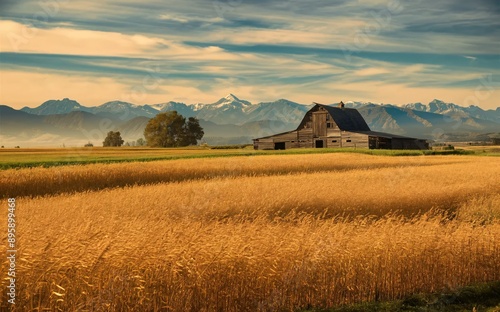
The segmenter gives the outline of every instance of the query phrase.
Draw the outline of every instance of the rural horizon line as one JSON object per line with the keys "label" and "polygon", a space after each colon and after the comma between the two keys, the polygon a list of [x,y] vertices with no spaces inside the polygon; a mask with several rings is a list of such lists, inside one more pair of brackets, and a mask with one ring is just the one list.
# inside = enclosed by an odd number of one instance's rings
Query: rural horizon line
{"label": "rural horizon line", "polygon": [[[190,103],[171,100],[163,102],[139,104],[120,99],[109,100],[97,105],[91,105],[87,106],[76,99],[65,97],[57,99],[49,99],[37,105],[32,105],[30,106],[26,105],[16,110],[20,110],[23,108],[36,108],[50,101],[62,101],[67,100],[76,102],[82,106],[87,107],[98,107],[105,104],[115,102],[121,102],[138,106],[148,106],[174,102],[173,103],[183,104],[189,106],[202,104],[205,105],[211,105],[223,99],[231,96],[235,98],[236,100],[248,102],[252,105],[256,105],[266,103],[271,103],[283,100],[305,106],[313,105],[317,102],[313,101],[309,104],[299,102],[285,98],[280,98],[275,100],[271,100],[255,102],[240,98],[233,93],[229,93],[225,96],[220,98],[214,102],[203,102],[199,101],[194,103]],[[445,104],[452,104],[461,107],[478,107],[486,111],[491,110],[495,110],[495,108],[486,108],[476,105],[463,106],[453,102],[449,102],[436,98],[433,99],[433,100],[427,103],[423,102],[406,102],[402,104],[399,104],[380,102],[353,100],[346,100],[342,99],[336,102],[327,103],[322,105],[334,105],[340,103],[341,101],[345,103],[353,103],[382,105],[390,105],[399,107],[410,104],[421,104],[426,106],[435,101],[443,102]],[[4,105],[14,108],[15,107],[5,104]],[[500,108],[498,105],[496,109]]]}

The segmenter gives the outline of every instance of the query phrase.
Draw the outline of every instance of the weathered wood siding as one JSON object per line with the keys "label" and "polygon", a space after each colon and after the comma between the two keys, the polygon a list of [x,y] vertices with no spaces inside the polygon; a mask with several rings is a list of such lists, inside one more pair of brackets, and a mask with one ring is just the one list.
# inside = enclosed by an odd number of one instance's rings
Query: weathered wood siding
{"label": "weathered wood siding", "polygon": [[341,147],[341,137],[328,137],[326,138],[327,142],[327,147],[330,148],[337,148]]}
{"label": "weathered wood siding", "polygon": [[325,137],[327,134],[327,127],[326,122],[327,116],[327,112],[323,111],[318,111],[320,112],[314,112],[312,115],[312,123],[313,133],[314,137]]}
{"label": "weathered wood siding", "polygon": [[313,132],[312,128],[305,128],[298,131],[298,142],[297,147],[309,148],[313,147],[312,136],[313,138]]}
{"label": "weathered wood siding", "polygon": [[341,147],[362,148],[367,148],[369,147],[368,140],[369,142],[368,136],[369,135],[357,133],[345,131],[342,131],[342,138]]}
{"label": "weathered wood siding", "polygon": [[263,138],[255,140],[254,141],[254,149],[259,150],[273,150],[274,148],[274,142],[272,138]]}
{"label": "weathered wood siding", "polygon": [[266,149],[270,149],[274,150],[281,145],[275,143],[284,143],[286,149],[293,148],[301,148],[312,147],[311,138],[312,140],[312,129],[307,128],[299,131],[294,131],[287,133],[281,134],[267,138],[262,138],[254,141],[254,149],[258,149],[261,150]]}

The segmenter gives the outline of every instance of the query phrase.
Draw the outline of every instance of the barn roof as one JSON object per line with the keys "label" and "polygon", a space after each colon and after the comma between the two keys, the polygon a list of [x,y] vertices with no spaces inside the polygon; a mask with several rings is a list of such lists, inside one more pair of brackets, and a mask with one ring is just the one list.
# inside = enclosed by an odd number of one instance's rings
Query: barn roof
{"label": "barn roof", "polygon": [[357,110],[353,108],[335,107],[330,106],[321,104],[316,104],[327,110],[334,120],[340,130],[345,131],[370,131],[369,127],[362,116]]}
{"label": "barn roof", "polygon": [[363,134],[371,136],[382,137],[392,139],[411,139],[415,140],[416,138],[399,135],[381,132],[375,131],[351,131],[351,132]]}
{"label": "barn roof", "polygon": [[262,137],[255,139],[253,140],[263,139],[270,138],[276,136],[290,133],[298,131],[296,130],[289,130],[291,131],[287,131],[280,133],[274,134]]}
{"label": "barn roof", "polygon": [[307,115],[318,110],[320,107],[325,109],[331,116],[341,131],[346,131],[363,134],[371,136],[381,137],[391,139],[408,139],[417,140],[416,138],[393,134],[375,131],[371,131],[367,123],[357,109],[344,107],[342,102],[338,104],[338,107],[312,102],[316,105],[309,110],[296,130],[288,131],[282,133],[266,136],[258,139],[270,138],[279,135],[295,132],[303,128],[308,120]]}

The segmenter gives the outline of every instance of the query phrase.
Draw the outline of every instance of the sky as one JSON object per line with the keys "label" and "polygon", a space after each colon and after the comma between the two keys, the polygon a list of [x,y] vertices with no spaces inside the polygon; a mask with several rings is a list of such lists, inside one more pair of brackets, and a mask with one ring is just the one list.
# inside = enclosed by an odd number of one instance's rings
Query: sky
{"label": "sky", "polygon": [[438,99],[464,106],[476,105],[484,109],[494,109],[500,105],[500,2],[493,0],[462,1],[454,0],[307,0],[189,0],[147,1],[116,0],[106,1],[56,0],[3,0],[0,4],[0,103],[16,108],[37,106],[50,99],[71,98],[86,106],[96,106],[112,100],[120,100],[138,104],[152,104],[173,101],[188,103],[211,103],[230,93],[254,103],[272,101],[283,98],[304,104],[313,102],[332,103],[349,100],[396,104],[419,102],[426,103]]}

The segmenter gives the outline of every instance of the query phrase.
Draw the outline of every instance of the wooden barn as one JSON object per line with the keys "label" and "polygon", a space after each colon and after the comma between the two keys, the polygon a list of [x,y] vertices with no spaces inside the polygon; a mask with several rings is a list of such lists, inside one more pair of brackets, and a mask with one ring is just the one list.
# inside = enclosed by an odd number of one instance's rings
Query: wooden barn
{"label": "wooden barn", "polygon": [[430,145],[424,140],[380,132],[371,131],[369,127],[361,115],[356,109],[344,107],[344,103],[340,102],[337,107],[330,106],[316,103],[314,107],[307,112],[302,121],[296,130],[291,131],[254,139],[254,149],[263,150],[271,149],[276,150],[294,148],[342,148],[346,147],[357,148],[384,149],[428,149]]}

